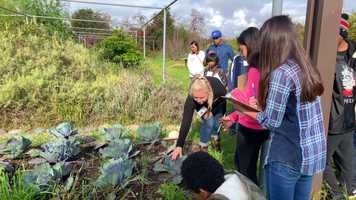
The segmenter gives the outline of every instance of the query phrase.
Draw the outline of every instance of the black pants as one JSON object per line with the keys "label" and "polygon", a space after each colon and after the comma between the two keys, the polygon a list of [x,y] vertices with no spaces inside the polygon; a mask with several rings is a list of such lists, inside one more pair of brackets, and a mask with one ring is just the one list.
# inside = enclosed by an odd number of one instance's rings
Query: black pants
{"label": "black pants", "polygon": [[356,132],[354,132],[353,135],[353,172],[352,187],[353,190],[356,190]]}
{"label": "black pants", "polygon": [[269,135],[269,130],[258,130],[252,129],[239,125],[238,129],[237,138],[237,144],[235,154],[235,161],[236,167],[239,172],[247,177],[255,183],[258,184],[257,175],[257,163],[261,147],[264,142],[268,139]]}
{"label": "black pants", "polygon": [[[352,162],[353,140],[353,132],[348,133],[335,135],[331,134],[328,135],[327,146],[327,161],[326,168],[324,172],[324,177],[326,182],[330,187],[333,193],[336,195],[344,194],[345,188],[346,187],[347,192],[351,194],[352,174]],[[340,173],[334,173],[337,169]],[[336,170],[332,167],[334,163]],[[336,174],[340,174],[340,176],[336,176]]]}

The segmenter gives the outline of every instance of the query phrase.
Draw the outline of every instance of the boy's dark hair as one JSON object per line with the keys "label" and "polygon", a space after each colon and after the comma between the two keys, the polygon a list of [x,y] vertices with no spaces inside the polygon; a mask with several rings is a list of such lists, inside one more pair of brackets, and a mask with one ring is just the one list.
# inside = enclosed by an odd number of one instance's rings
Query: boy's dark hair
{"label": "boy's dark hair", "polygon": [[260,47],[260,43],[259,41],[260,37],[260,33],[257,27],[250,27],[246,29],[237,37],[237,39],[238,43],[247,47],[248,53],[247,60],[249,64],[255,67],[259,67],[258,64],[258,55]]}
{"label": "boy's dark hair", "polygon": [[188,156],[184,161],[181,168],[181,173],[183,178],[183,182],[186,188],[192,190],[197,193],[200,193],[199,189],[203,189],[211,193],[215,192],[217,188],[221,186],[225,180],[224,177],[224,170],[222,165],[215,159],[206,152],[195,152]]}
{"label": "boy's dark hair", "polygon": [[209,51],[206,56],[205,61],[204,65],[205,63],[205,65],[212,61],[215,62],[216,65],[219,65],[219,59],[217,55],[214,51]]}

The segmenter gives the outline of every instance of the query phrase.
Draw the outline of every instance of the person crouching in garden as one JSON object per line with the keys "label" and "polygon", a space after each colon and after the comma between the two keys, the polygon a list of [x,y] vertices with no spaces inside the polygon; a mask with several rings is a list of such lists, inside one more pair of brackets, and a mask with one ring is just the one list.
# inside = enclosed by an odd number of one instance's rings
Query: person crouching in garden
{"label": "person crouching in garden", "polygon": [[200,149],[207,152],[208,143],[211,136],[214,140],[214,142],[218,147],[219,139],[218,132],[219,120],[224,114],[226,111],[226,100],[221,97],[226,95],[226,90],[220,81],[220,80],[214,77],[208,77],[200,76],[194,78],[191,83],[189,95],[187,96],[184,107],[183,116],[180,128],[179,135],[177,142],[176,147],[171,156],[173,160],[182,155],[182,148],[185,142],[186,137],[189,131],[192,121],[194,111],[196,111],[202,120],[202,123],[200,131]]}

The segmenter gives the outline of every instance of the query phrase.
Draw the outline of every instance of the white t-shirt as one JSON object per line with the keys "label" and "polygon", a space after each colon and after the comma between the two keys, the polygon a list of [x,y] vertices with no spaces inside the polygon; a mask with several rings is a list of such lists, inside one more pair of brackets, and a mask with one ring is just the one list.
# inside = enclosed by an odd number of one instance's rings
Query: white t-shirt
{"label": "white t-shirt", "polygon": [[204,71],[204,65],[203,65],[205,57],[205,53],[203,51],[199,51],[199,52],[200,53],[196,54],[189,53],[187,63],[188,68],[189,72],[189,76],[192,77],[196,75],[203,75]]}

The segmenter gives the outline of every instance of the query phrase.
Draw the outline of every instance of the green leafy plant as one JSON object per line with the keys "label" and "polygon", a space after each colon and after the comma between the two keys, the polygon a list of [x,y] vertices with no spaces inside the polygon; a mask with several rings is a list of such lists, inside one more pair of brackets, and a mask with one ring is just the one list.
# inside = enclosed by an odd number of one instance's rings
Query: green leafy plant
{"label": "green leafy plant", "polygon": [[27,184],[36,186],[38,189],[43,190],[47,189],[55,184],[56,184],[64,180],[64,177],[68,176],[73,168],[73,165],[68,163],[63,162],[59,162],[52,166],[48,163],[44,163],[27,172],[24,178],[24,182]]}
{"label": "green leafy plant", "polygon": [[122,64],[125,67],[131,67],[139,65],[143,59],[143,57],[137,46],[131,38],[122,31],[120,30],[114,30],[113,35],[104,39],[98,46],[100,52],[102,57],[105,59],[118,64]]}
{"label": "green leafy plant", "polygon": [[100,132],[103,136],[106,141],[111,141],[122,138],[129,137],[130,135],[130,130],[126,128],[120,124],[116,124],[109,128],[104,128],[100,129]]}
{"label": "green leafy plant", "polygon": [[72,158],[80,153],[80,151],[79,142],[74,139],[58,139],[58,140],[51,142],[45,144],[41,146],[42,150],[43,150],[40,154],[40,156],[47,160],[48,162],[52,163],[56,163],[61,161],[65,161]]}
{"label": "green leafy plant", "polygon": [[223,164],[223,152],[219,151],[215,149],[211,146],[209,146],[208,149],[208,153],[214,158],[218,161],[219,161],[219,163]]}
{"label": "green leafy plant", "polygon": [[7,140],[5,144],[0,145],[0,154],[4,154],[9,158],[17,158],[29,148],[31,144],[31,141],[28,139],[22,136],[14,136],[14,137],[8,140]]}
{"label": "green leafy plant", "polygon": [[78,133],[77,130],[74,129],[74,124],[70,122],[66,122],[59,124],[57,127],[49,129],[48,132],[51,134],[55,135],[56,137],[69,138],[67,137],[72,136]]}
{"label": "green leafy plant", "polygon": [[103,158],[110,158],[119,159],[117,158],[127,159],[129,158],[129,154],[132,149],[132,144],[130,139],[115,139],[117,140],[112,140],[108,145],[108,146],[104,148],[99,150],[100,153]]}
{"label": "green leafy plant", "polygon": [[1,200],[31,200],[36,199],[40,200],[43,199],[47,199],[50,195],[49,191],[45,192],[45,193],[40,191],[36,186],[27,184],[24,182],[25,172],[22,168],[16,171],[16,172],[12,177],[3,170],[0,170],[0,194]]}
{"label": "green leafy plant", "polygon": [[168,181],[170,181],[175,184],[179,184],[182,180],[181,173],[181,167],[183,162],[186,157],[187,156],[182,156],[173,161],[169,155],[165,155],[162,161],[163,162],[157,162],[154,167],[153,170],[156,172],[168,172],[170,175],[167,180]]}
{"label": "green leafy plant", "polygon": [[165,200],[189,200],[193,199],[191,197],[186,195],[184,192],[178,185],[174,184],[171,184],[167,183],[169,184],[164,184],[160,185],[158,192],[164,199]]}
{"label": "green leafy plant", "polygon": [[124,187],[126,184],[128,179],[132,174],[134,166],[134,162],[132,160],[119,158],[120,159],[112,159],[107,162],[103,167],[101,170],[101,174],[96,182],[96,186],[100,188],[102,188],[120,186]]}
{"label": "green leafy plant", "polygon": [[137,130],[137,132],[136,137],[139,142],[151,142],[158,139],[160,135],[161,131],[161,127],[160,123],[156,122],[157,123],[146,124],[142,126],[140,126]]}

